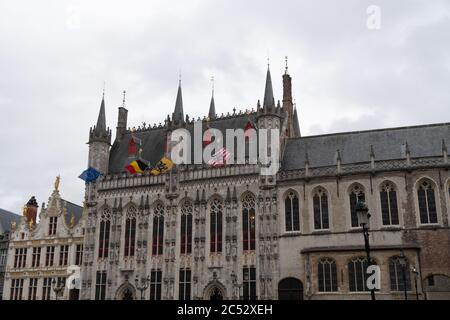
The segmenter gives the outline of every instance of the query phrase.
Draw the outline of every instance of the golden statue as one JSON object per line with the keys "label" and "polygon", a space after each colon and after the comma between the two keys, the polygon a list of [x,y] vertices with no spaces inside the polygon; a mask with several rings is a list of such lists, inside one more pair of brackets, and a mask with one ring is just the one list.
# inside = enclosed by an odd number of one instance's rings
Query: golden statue
{"label": "golden statue", "polygon": [[70,228],[73,228],[75,225],[75,218],[73,213],[72,213],[70,221]]}
{"label": "golden statue", "polygon": [[30,230],[32,230],[34,225],[34,221],[32,220],[30,220],[28,225]]}
{"label": "golden statue", "polygon": [[15,232],[17,225],[16,221],[11,221],[11,228],[13,232],[14,230]]}
{"label": "golden statue", "polygon": [[54,181],[54,186],[55,190],[59,190],[60,179],[60,175],[59,174],[56,178],[55,183]]}

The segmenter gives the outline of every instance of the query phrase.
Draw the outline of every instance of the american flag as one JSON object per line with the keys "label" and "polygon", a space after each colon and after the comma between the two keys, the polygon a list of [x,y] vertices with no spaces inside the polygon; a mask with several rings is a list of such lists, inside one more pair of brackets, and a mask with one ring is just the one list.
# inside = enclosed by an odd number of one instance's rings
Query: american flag
{"label": "american flag", "polygon": [[228,150],[225,149],[227,148],[221,148],[216,152],[208,162],[208,164],[214,167],[218,167],[222,166],[226,164],[226,160],[229,158],[230,154]]}

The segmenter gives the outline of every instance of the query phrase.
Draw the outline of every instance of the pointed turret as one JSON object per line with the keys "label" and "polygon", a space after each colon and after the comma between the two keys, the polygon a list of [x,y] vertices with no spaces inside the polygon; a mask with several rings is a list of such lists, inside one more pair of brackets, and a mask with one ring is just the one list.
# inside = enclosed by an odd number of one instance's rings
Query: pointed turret
{"label": "pointed turret", "polygon": [[104,92],[103,94],[100,109],[98,117],[96,126],[92,127],[90,131],[89,143],[91,143],[95,141],[104,142],[110,144],[111,140],[111,131],[110,129],[106,127],[106,118],[105,107]]}
{"label": "pointed turret", "polygon": [[270,108],[275,107],[275,102],[273,92],[270,70],[269,66],[268,66],[266,78],[265,91],[264,95],[263,106],[264,110],[268,110]]}
{"label": "pointed turret", "polygon": [[211,99],[209,110],[208,116],[210,119],[214,119],[216,116],[215,104],[214,99],[214,94],[212,94]]}
{"label": "pointed turret", "polygon": [[174,111],[172,115],[172,121],[176,123],[180,123],[184,121],[183,103],[182,99],[181,80],[179,82],[178,90],[177,94],[175,107]]}
{"label": "pointed turret", "polygon": [[109,154],[111,143],[111,131],[106,125],[104,93],[102,99],[99,114],[97,121],[97,125],[90,129],[89,138],[89,151],[88,166],[96,169],[102,173],[106,174],[108,170]]}
{"label": "pointed turret", "polygon": [[301,135],[299,123],[297,112],[297,111],[296,107],[294,110],[293,119],[293,137],[301,137]]}
{"label": "pointed turret", "polygon": [[99,113],[97,121],[97,124],[95,128],[95,132],[98,134],[102,132],[106,131],[106,120],[105,109],[104,94],[102,98],[102,99]]}

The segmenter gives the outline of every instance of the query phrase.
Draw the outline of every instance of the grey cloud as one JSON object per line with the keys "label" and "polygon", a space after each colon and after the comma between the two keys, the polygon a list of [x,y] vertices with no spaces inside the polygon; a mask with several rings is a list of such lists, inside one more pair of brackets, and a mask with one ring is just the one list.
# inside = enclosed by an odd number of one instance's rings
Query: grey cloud
{"label": "grey cloud", "polygon": [[[174,107],[178,74],[181,68],[185,112],[195,117],[207,114],[211,91],[210,77],[214,74],[216,86],[215,99],[218,113],[255,107],[257,99],[262,99],[267,55],[270,59],[276,99],[281,99],[281,76],[284,69],[284,56],[288,55],[303,135],[332,132],[449,121],[449,43],[445,40],[450,28],[450,4],[446,1],[331,1],[191,1],[187,2],[149,1],[114,2],[108,1],[29,1],[20,7],[14,0],[0,2],[0,111],[1,145],[0,207],[16,212],[31,195],[36,195],[40,202],[48,200],[55,175],[62,174],[61,191],[66,199],[81,203],[83,196],[83,182],[76,177],[86,167],[88,129],[96,121],[104,80],[106,84],[107,123],[114,129],[123,89],[127,90],[127,104],[130,126],[163,121]],[[372,3],[381,7],[382,29],[375,31],[366,29],[366,8]],[[76,24],[77,16],[79,12],[79,29]]]}

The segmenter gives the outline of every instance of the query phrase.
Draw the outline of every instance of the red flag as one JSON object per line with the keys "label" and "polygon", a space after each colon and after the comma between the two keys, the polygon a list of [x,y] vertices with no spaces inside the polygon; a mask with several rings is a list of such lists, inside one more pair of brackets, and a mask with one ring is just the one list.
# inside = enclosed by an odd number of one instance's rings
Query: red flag
{"label": "red flag", "polygon": [[208,125],[204,134],[203,143],[203,147],[205,147],[211,143],[212,141],[212,137],[209,129],[210,129]]}
{"label": "red flag", "polygon": [[138,144],[140,144],[140,143],[139,139],[138,139],[132,135],[129,142],[128,149],[128,155],[130,156],[134,156],[137,154],[138,150]]}
{"label": "red flag", "polygon": [[251,131],[248,130],[253,129],[255,130],[255,126],[254,125],[251,121],[250,119],[249,119],[246,124],[244,130],[244,137],[250,137]]}

